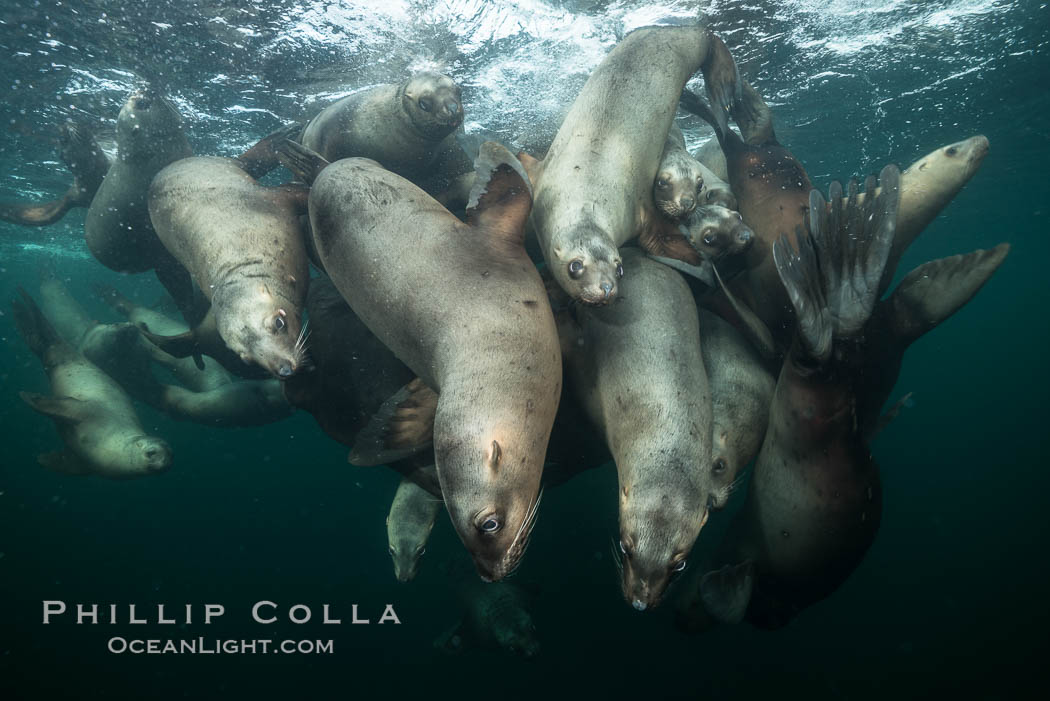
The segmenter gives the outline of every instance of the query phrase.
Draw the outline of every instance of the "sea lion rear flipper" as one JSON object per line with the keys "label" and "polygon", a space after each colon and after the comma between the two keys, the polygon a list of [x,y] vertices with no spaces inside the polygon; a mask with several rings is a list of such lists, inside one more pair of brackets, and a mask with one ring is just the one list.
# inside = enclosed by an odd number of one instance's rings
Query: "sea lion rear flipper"
{"label": "sea lion rear flipper", "polygon": [[743,621],[748,607],[754,586],[754,565],[750,560],[735,566],[728,565],[703,575],[700,584],[700,596],[706,611],[719,622],[727,624],[735,624]]}
{"label": "sea lion rear flipper", "polygon": [[532,205],[532,190],[531,183],[520,161],[503,146],[494,142],[485,142],[481,147],[475,163],[475,180],[471,190],[466,210],[467,222],[472,226],[482,228],[511,243],[523,246],[525,223]]}
{"label": "sea lion rear flipper", "polygon": [[30,295],[20,285],[18,289],[21,299],[15,299],[12,303],[12,315],[17,330],[31,350],[39,357],[43,359],[48,349],[55,345],[65,345],[72,353],[72,348],[58,333]]}
{"label": "sea lion rear flipper", "polygon": [[876,197],[874,176],[865,182],[865,197],[861,203],[856,182],[850,181],[848,203],[843,207],[841,185],[833,182],[829,192],[830,207],[818,190],[810,192],[809,233],[797,236],[799,246],[797,251],[785,234],[773,244],[773,256],[779,275],[795,310],[798,334],[805,350],[820,363],[828,359],[834,339],[859,335],[870,318],[879,296],[879,284],[892,246],[900,197],[900,171],[895,165],[887,165],[880,174],[881,188]]}
{"label": "sea lion rear flipper", "polygon": [[775,357],[777,352],[774,339],[767,325],[743,302],[737,299],[724,283],[716,266],[711,264],[712,273],[724,295],[736,313],[741,323],[739,328],[765,360],[769,360]]}
{"label": "sea lion rear flipper", "polygon": [[910,344],[951,316],[971,300],[997,270],[1010,250],[1009,244],[1003,243],[990,250],[981,250],[928,262],[912,270],[894,290],[884,304],[889,305],[891,326],[896,336],[906,344]]}
{"label": "sea lion rear flipper", "polygon": [[418,378],[405,386],[383,404],[369,422],[355,438],[353,447],[347,461],[354,465],[363,466],[386,464],[405,458],[431,445],[433,437],[433,427],[438,398],[438,394]]}
{"label": "sea lion rear flipper", "polygon": [[63,421],[73,423],[77,423],[83,420],[90,412],[89,403],[70,397],[48,397],[40,394],[22,391],[19,395],[32,409],[57,421]]}
{"label": "sea lion rear flipper", "polygon": [[714,130],[719,143],[725,148],[725,140],[737,136],[728,127],[724,115],[720,121],[711,108],[700,96],[688,89],[683,89],[680,97],[679,104],[682,109],[693,114],[708,123]]}
{"label": "sea lion rear flipper", "polygon": [[281,164],[291,172],[297,178],[308,184],[312,184],[320,172],[329,165],[329,161],[319,154],[304,146],[292,140],[286,139],[275,146],[277,156]]}
{"label": "sea lion rear flipper", "polygon": [[721,38],[708,31],[708,37],[711,44],[702,68],[706,90],[711,101],[711,111],[719,129],[724,133],[729,131],[728,124],[728,115],[741,102],[742,80],[732,55]]}
{"label": "sea lion rear flipper", "polygon": [[297,138],[303,128],[302,123],[291,123],[280,128],[262,139],[246,151],[235,158],[238,166],[253,178],[258,179],[264,176],[280,164],[277,146],[285,140]]}

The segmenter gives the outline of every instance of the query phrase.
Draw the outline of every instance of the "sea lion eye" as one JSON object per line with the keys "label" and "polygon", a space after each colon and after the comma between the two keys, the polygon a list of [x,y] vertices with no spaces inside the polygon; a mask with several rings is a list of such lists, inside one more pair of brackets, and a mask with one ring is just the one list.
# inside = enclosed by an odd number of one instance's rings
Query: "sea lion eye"
{"label": "sea lion eye", "polygon": [[738,220],[742,222],[742,216],[739,212],[735,214],[737,215]]}
{"label": "sea lion eye", "polygon": [[719,475],[724,473],[727,468],[727,464],[723,458],[718,458],[715,462],[712,469],[713,469],[714,474]]}
{"label": "sea lion eye", "polygon": [[570,276],[575,279],[579,278],[582,274],[584,267],[583,261],[579,259],[572,260],[567,268]]}
{"label": "sea lion eye", "polygon": [[617,277],[622,278],[624,274],[624,270],[622,264],[623,263],[617,263],[616,271]]}
{"label": "sea lion eye", "polygon": [[619,547],[621,551],[624,555],[628,555],[627,550],[624,543],[622,539],[619,542]]}
{"label": "sea lion eye", "polygon": [[391,556],[395,556],[396,554],[395,550],[393,546],[388,546],[388,551]]}
{"label": "sea lion eye", "polygon": [[715,244],[716,237],[713,234],[709,233],[704,235],[702,240],[705,244],[710,246]]}
{"label": "sea lion eye", "polygon": [[957,147],[953,146],[949,147],[946,151],[946,155],[951,157],[956,155],[958,151]]}
{"label": "sea lion eye", "polygon": [[421,557],[425,552],[425,546],[421,546],[416,550],[416,555],[417,557]]}
{"label": "sea lion eye", "polygon": [[673,568],[673,572],[680,572],[685,569],[687,565],[687,561],[685,559],[681,559]]}
{"label": "sea lion eye", "polygon": [[479,527],[481,531],[491,534],[497,532],[501,527],[500,521],[493,517],[489,517]]}
{"label": "sea lion eye", "polygon": [[428,112],[431,110],[431,105],[430,101],[425,98],[419,98],[418,104],[421,110]]}
{"label": "sea lion eye", "polygon": [[274,318],[274,326],[276,331],[283,331],[286,327],[286,322],[282,316],[279,315]]}
{"label": "sea lion eye", "polygon": [[666,189],[668,186],[668,181],[660,177],[656,182],[657,188],[662,189]]}

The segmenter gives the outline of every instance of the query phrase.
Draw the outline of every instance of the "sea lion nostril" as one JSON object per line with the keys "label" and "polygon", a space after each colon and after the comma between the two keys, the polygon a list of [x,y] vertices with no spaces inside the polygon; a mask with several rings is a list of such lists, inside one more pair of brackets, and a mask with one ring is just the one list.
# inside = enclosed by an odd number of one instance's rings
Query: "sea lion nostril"
{"label": "sea lion nostril", "polygon": [[601,284],[601,288],[606,298],[608,298],[612,291],[613,287],[611,283],[606,282]]}
{"label": "sea lion nostril", "polygon": [[293,370],[291,366],[287,364],[283,364],[278,369],[278,375],[281,377],[288,377],[293,374]]}

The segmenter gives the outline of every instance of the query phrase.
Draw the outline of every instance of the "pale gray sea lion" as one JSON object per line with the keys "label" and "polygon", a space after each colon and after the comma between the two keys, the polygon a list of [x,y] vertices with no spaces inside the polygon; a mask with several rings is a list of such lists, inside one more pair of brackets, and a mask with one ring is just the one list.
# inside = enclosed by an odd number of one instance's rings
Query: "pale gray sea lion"
{"label": "pale gray sea lion", "polygon": [[622,282],[622,294],[605,308],[577,307],[573,328],[562,328],[567,384],[574,390],[594,426],[603,435],[616,464],[619,480],[620,549],[622,554],[623,596],[635,608],[642,611],[658,605],[670,580],[686,567],[686,560],[707,518],[716,494],[712,455],[712,408],[710,388],[702,354],[697,312],[689,287],[678,272],[646,258],[642,250],[621,249],[626,273]]}
{"label": "pale gray sea lion", "polygon": [[369,158],[418,185],[450,206],[462,205],[470,188],[469,182],[473,173],[472,163],[454,137],[464,118],[461,89],[448,75],[424,71],[413,74],[404,83],[377,85],[336,101],[312,119],[303,132],[301,143],[330,162],[349,157]]}
{"label": "pale gray sea lion", "polygon": [[535,187],[535,205],[530,217],[546,261],[559,285],[574,299],[590,304],[605,304],[615,297],[622,268],[618,248],[662,218],[653,204],[652,190],[667,134],[673,120],[679,95],[689,78],[701,68],[709,95],[724,117],[724,109],[735,101],[740,85],[734,61],[722,41],[705,28],[697,27],[654,27],[638,29],[627,35],[592,73],[561,126],[544,160],[530,171]]}
{"label": "pale gray sea lion", "polygon": [[403,478],[399,484],[386,519],[386,525],[388,541],[388,551],[393,561],[395,575],[399,582],[407,582],[415,578],[420,559],[424,554],[429,537],[438,513],[442,510],[442,501],[438,499],[410,480]]}
{"label": "pale gray sea lion", "polygon": [[37,460],[48,469],[71,474],[93,474],[114,478],[127,478],[162,472],[171,465],[171,448],[162,439],[146,435],[129,398],[120,386],[59,336],[29,295],[20,288],[21,300],[15,300],[13,307],[15,325],[26,343],[40,359],[50,379],[52,397],[21,391],[21,398],[34,409],[54,420],[65,447],[64,451],[41,454]]}
{"label": "pale gray sea lion", "polygon": [[72,122],[64,122],[60,129],[61,156],[74,177],[73,183],[61,197],[51,201],[37,204],[7,203],[0,204],[0,220],[28,226],[39,226],[51,224],[62,219],[69,210],[76,207],[88,207],[100,187],[110,165],[109,160],[88,130]]}
{"label": "pale gray sea lion", "polygon": [[52,269],[41,269],[39,288],[40,307],[44,315],[62,338],[75,348],[78,348],[88,330],[97,323],[73,296],[64,283]]}
{"label": "pale gray sea lion", "polygon": [[427,395],[435,413],[432,436],[436,464],[447,509],[481,576],[496,581],[513,571],[525,550],[537,513],[544,456],[559,400],[562,370],[557,332],[542,280],[525,251],[523,230],[532,200],[528,179],[518,162],[502,145],[484,143],[476,164],[476,180],[468,205],[466,222],[462,222],[416,186],[367,159],[344,159],[331,164],[290,141],[286,165],[311,185],[309,210],[315,249],[338,290],[362,320],[422,381],[415,388]]}
{"label": "pale gray sea lion", "polygon": [[245,364],[254,363],[281,379],[289,377],[301,366],[303,353],[302,315],[309,278],[308,263],[299,216],[305,203],[305,192],[292,186],[270,187],[261,186],[233,158],[195,157],[181,160],[163,169],[154,179],[149,191],[149,213],[157,235],[174,257],[185,267],[212,305],[210,312],[221,340]]}

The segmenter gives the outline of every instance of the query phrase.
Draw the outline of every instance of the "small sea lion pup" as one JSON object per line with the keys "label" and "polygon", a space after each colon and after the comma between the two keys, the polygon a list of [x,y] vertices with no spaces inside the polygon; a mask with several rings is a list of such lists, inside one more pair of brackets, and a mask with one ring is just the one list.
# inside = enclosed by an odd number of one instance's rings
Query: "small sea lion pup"
{"label": "small sea lion pup", "polygon": [[349,157],[370,158],[436,196],[447,191],[463,173],[472,174],[472,164],[456,140],[455,132],[462,125],[464,117],[461,89],[448,75],[425,71],[414,74],[401,84],[382,84],[359,91],[328,106],[309,122],[302,135],[301,143],[330,162]]}
{"label": "small sea lion pup", "polygon": [[683,134],[677,125],[672,124],[668,133],[653,189],[653,198],[658,209],[666,216],[675,220],[686,219],[698,206],[717,205],[733,211],[737,208],[736,200],[727,184],[688,153]]}
{"label": "small sea lion pup", "polygon": [[300,219],[305,203],[305,190],[294,186],[263,187],[235,159],[212,157],[185,158],[163,169],[154,179],[149,192],[149,214],[157,235],[174,257],[185,267],[212,305],[210,312],[221,340],[245,364],[254,363],[282,380],[292,375],[302,364],[304,347],[301,319],[310,275]]}
{"label": "small sea lion pup", "polygon": [[856,375],[863,367],[865,328],[878,301],[880,282],[893,241],[900,197],[900,173],[894,165],[882,170],[880,193],[875,197],[875,178],[868,178],[862,203],[855,181],[851,183],[845,205],[839,183],[832,183],[829,206],[817,190],[811,194],[808,234],[797,235],[797,250],[786,236],[778,240],[772,253],[780,276],[797,315],[796,336],[782,366],[770,410],[769,425],[756,462],[747,497],[715,558],[725,567],[702,576],[688,612],[708,613],[715,621],[736,622],[745,619],[763,628],[784,626],[800,610],[832,594],[860,563],[875,537],[881,517],[881,489],[878,472],[857,417]]}
{"label": "small sea lion pup", "polygon": [[[311,185],[309,200],[310,221],[316,252],[336,287],[367,327],[421,379],[407,394],[437,395],[432,437],[434,456],[446,507],[482,578],[501,580],[519,564],[535,522],[544,457],[559,399],[562,371],[558,336],[543,282],[524,249],[524,226],[532,200],[528,180],[518,161],[504,147],[488,141],[481,147],[465,223],[460,221],[421,189],[369,159],[350,158],[327,165],[323,158],[292,142],[286,142],[285,165]],[[406,402],[419,408],[410,395]]]}
{"label": "small sea lion pup", "polygon": [[436,518],[442,507],[442,501],[408,479],[402,479],[396,492],[386,520],[389,553],[393,561],[395,575],[399,582],[408,582],[415,578],[420,559],[423,555]]}
{"label": "small sea lion pup", "polygon": [[65,446],[64,451],[38,455],[40,464],[52,470],[72,474],[93,474],[115,478],[133,477],[165,471],[171,464],[171,448],[162,439],[146,435],[129,398],[118,384],[60,337],[29,295],[20,288],[21,300],[14,300],[13,316],[18,331],[32,351],[39,357],[49,377],[53,396],[49,397],[29,392],[19,393],[23,400],[35,410],[49,417],[54,421]]}
{"label": "small sea lion pup", "polygon": [[642,251],[626,248],[620,251],[626,272],[622,282],[622,295],[604,308],[578,307],[574,325],[561,324],[567,382],[604,438],[617,467],[619,482],[620,550],[622,555],[622,588],[625,599],[639,612],[658,605],[671,578],[686,567],[686,560],[706,520],[715,495],[712,456],[712,409],[710,389],[701,349],[697,310],[687,283],[676,271],[646,258]]}
{"label": "small sea lion pup", "polygon": [[606,304],[614,298],[623,269],[618,248],[661,217],[653,202],[652,190],[679,96],[688,79],[702,68],[708,94],[722,116],[740,91],[736,65],[722,41],[705,28],[698,27],[649,27],[632,31],[611,51],[591,75],[562,124],[544,160],[530,164],[535,187],[535,203],[531,220],[545,259],[557,282],[572,298],[588,304]]}
{"label": "small sea lion pup", "polygon": [[88,207],[99,188],[110,165],[107,157],[88,130],[72,122],[65,122],[60,129],[60,145],[62,158],[73,175],[74,181],[61,198],[38,204],[0,203],[0,220],[27,226],[38,226],[51,224],[62,219],[69,210],[76,207]]}

